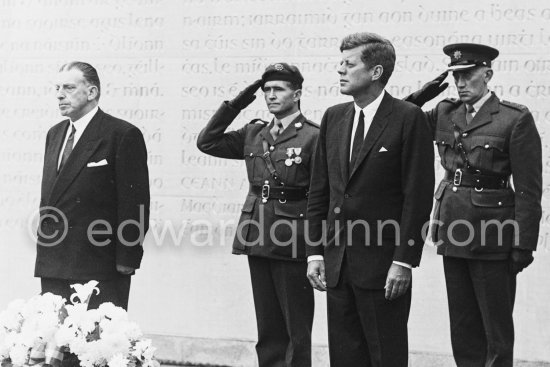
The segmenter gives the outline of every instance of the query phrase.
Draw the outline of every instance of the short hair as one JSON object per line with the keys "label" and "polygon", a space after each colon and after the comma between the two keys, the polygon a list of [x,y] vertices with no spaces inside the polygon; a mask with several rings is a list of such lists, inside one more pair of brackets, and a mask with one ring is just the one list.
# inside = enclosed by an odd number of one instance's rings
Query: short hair
{"label": "short hair", "polygon": [[290,88],[291,89],[295,91],[297,90],[302,89],[302,83],[295,82],[291,81],[286,81],[287,84]]}
{"label": "short hair", "polygon": [[383,68],[383,73],[380,80],[383,85],[387,84],[393,72],[395,64],[396,57],[394,48],[390,41],[375,33],[363,32],[351,34],[343,39],[340,46],[340,52],[361,46],[365,46],[362,52],[361,59],[368,69],[380,64]]}
{"label": "short hair", "polygon": [[72,70],[73,69],[77,69],[81,71],[85,80],[90,84],[96,86],[98,90],[98,94],[95,100],[99,100],[101,92],[101,88],[100,81],[97,71],[93,66],[88,63],[77,61],[72,61],[65,64],[60,67],[59,72]]}

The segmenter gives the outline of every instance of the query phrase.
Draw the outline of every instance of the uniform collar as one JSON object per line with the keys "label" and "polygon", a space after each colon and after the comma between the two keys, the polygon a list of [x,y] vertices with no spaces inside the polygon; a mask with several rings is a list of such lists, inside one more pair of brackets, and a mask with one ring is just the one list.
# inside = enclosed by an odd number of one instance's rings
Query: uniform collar
{"label": "uniform collar", "polygon": [[286,129],[290,124],[293,121],[301,114],[301,111],[299,109],[298,111],[279,120],[280,119],[275,118],[276,122],[278,121],[283,125],[283,129]]}
{"label": "uniform collar", "polygon": [[489,90],[487,93],[471,106],[474,108],[474,114],[478,112],[485,103],[491,96],[492,94]]}

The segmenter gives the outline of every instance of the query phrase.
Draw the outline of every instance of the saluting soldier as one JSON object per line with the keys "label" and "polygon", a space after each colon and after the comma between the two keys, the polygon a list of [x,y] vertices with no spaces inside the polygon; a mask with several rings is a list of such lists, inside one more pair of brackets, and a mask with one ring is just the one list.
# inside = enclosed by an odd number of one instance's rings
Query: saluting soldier
{"label": "saluting soldier", "polygon": [[[499,54],[498,50],[485,45],[460,43],[445,46],[442,51],[451,58],[448,71],[452,71],[459,99],[445,99],[427,114],[435,133],[435,139],[446,174],[436,191],[432,238],[443,258],[451,325],[451,338],[454,357],[458,366],[492,366],[505,367],[513,365],[514,328],[512,314],[516,291],[516,275],[533,261],[532,252],[536,249],[541,215],[542,177],[542,157],[541,140],[532,115],[526,106],[501,100],[487,87],[494,74],[490,64]],[[444,73],[408,99],[420,105],[441,92],[446,86]]]}
{"label": "saluting soldier", "polygon": [[[303,78],[297,67],[284,63],[276,63],[267,67],[261,79],[251,84],[234,99],[223,103],[199,135],[197,145],[202,152],[216,157],[245,160],[250,188],[243,207],[233,246],[233,254],[248,255],[258,332],[257,353],[260,367],[277,366],[311,366],[311,333],[314,309],[313,291],[306,277],[305,245],[303,225],[305,218],[310,177],[310,160],[319,132],[319,126],[303,117],[299,108]],[[274,119],[270,122],[255,119],[237,131],[225,132],[237,115],[255,99],[255,93],[261,86],[267,106]]]}

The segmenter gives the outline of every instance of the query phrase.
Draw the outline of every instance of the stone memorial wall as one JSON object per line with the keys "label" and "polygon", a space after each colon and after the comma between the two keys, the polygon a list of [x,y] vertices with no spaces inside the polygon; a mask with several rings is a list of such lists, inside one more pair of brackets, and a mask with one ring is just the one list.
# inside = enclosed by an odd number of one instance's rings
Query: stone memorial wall
{"label": "stone memorial wall", "polygon": [[[0,309],[15,297],[26,297],[39,291],[38,281],[33,278],[35,217],[38,204],[46,130],[60,120],[53,85],[58,67],[69,60],[88,61],[98,69],[102,83],[101,109],[140,127],[147,143],[151,193],[151,228],[146,239],[143,267],[134,278],[129,311],[148,333],[179,338],[204,338],[210,341],[256,339],[254,317],[246,258],[230,256],[232,238],[248,186],[243,162],[214,158],[200,153],[196,147],[196,136],[223,100],[231,98],[260,75],[268,64],[282,60],[298,66],[305,78],[301,110],[310,119],[319,123],[326,107],[349,99],[340,95],[336,68],[340,58],[339,43],[344,35],[359,31],[375,31],[391,40],[397,51],[397,64],[386,90],[396,97],[404,97],[444,70],[449,59],[440,51],[445,44],[459,42],[486,43],[500,50],[501,54],[492,67],[496,73],[490,86],[501,98],[529,106],[543,140],[544,188],[542,228],[534,266],[520,275],[516,310],[518,358],[550,361],[549,275],[546,269],[550,264],[550,4],[546,1],[450,1],[390,0],[382,2],[351,0],[0,0],[0,252],[1,270]],[[450,354],[448,323],[441,261],[428,246],[421,269],[415,270],[415,286],[410,326],[412,351]],[[236,129],[254,118],[271,119],[260,92],[256,101],[239,115],[230,128]],[[318,294],[314,338],[316,345],[327,345],[324,297]],[[440,98],[457,96],[453,84]],[[185,353],[174,356],[167,352],[166,357],[186,358]]]}

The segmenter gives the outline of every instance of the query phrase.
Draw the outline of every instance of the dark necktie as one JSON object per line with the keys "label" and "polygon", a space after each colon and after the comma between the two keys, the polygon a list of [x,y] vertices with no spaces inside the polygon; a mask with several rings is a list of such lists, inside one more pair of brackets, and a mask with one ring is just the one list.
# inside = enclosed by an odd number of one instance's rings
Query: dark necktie
{"label": "dark necktie", "polygon": [[363,143],[364,137],[364,131],[365,127],[364,116],[363,110],[361,110],[358,120],[357,126],[354,137],[353,141],[351,157],[349,169],[350,176],[352,172],[360,152]]}
{"label": "dark necktie", "polygon": [[71,131],[68,138],[66,145],[63,151],[61,162],[58,171],[59,173],[63,167],[68,159],[73,149],[74,141],[74,137],[76,130],[73,124],[71,124]]}
{"label": "dark necktie", "polygon": [[274,124],[270,132],[274,140],[276,140],[279,135],[281,134],[284,129],[282,124],[280,121],[276,120],[275,120]]}
{"label": "dark necktie", "polygon": [[468,126],[474,118],[473,112],[474,114],[475,110],[474,107],[470,105],[466,105],[466,122]]}

